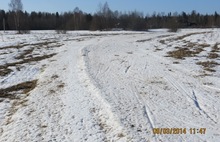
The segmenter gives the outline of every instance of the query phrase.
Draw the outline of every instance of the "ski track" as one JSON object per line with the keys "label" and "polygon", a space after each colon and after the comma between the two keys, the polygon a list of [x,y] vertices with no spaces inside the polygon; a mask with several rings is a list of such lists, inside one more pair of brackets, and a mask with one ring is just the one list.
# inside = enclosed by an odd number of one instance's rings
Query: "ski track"
{"label": "ski track", "polygon": [[[81,142],[86,141],[91,142],[114,141],[125,142],[192,141],[210,141],[217,142],[220,138],[220,127],[219,67],[216,67],[216,72],[211,76],[200,76],[202,72],[200,68],[192,64],[193,60],[179,60],[180,64],[172,64],[176,60],[169,57],[165,57],[167,52],[172,50],[175,46],[182,46],[183,38],[175,42],[173,39],[193,32],[189,30],[184,30],[183,32],[172,34],[165,32],[160,32],[140,33],[134,32],[128,33],[120,32],[116,34],[97,32],[75,32],[65,35],[60,35],[36,32],[30,39],[38,42],[42,40],[51,41],[57,41],[63,44],[62,47],[51,49],[49,53],[58,53],[54,57],[29,66],[24,66],[24,70],[18,72],[14,72],[5,77],[0,77],[1,89],[17,83],[34,79],[39,79],[36,88],[27,96],[25,104],[16,106],[16,111],[11,116],[7,116],[7,109],[0,109],[0,142],[40,141],[45,142]],[[213,38],[212,33],[218,34],[220,32],[213,29],[211,33],[203,34],[200,33],[184,38],[184,40],[192,41],[199,38],[213,45],[216,41],[220,42],[219,38]],[[187,128],[187,134],[181,134],[157,135],[153,134],[153,128]],[[206,134],[189,134],[189,128],[206,128]],[[11,45],[12,38],[16,38],[16,35],[7,35],[4,40],[6,45]],[[24,35],[18,36],[16,43],[29,42]],[[12,107],[7,101],[0,102],[0,106],[8,108]],[[13,61],[13,58],[8,55],[4,57]],[[165,40],[166,44],[162,44],[160,40]],[[157,51],[158,47],[162,50]],[[0,46],[4,46],[1,42]]]}

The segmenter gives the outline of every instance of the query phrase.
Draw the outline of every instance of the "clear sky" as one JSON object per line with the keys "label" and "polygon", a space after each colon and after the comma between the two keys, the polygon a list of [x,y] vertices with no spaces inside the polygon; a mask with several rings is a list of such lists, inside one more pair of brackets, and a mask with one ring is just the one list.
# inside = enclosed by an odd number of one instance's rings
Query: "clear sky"
{"label": "clear sky", "polygon": [[[145,14],[151,14],[154,12],[166,12],[164,13],[173,12],[171,13],[176,12],[180,13],[183,11],[187,12],[185,13],[190,13],[193,9],[200,13],[207,14],[205,13],[211,14],[215,12],[216,10],[219,14],[220,12],[220,0],[22,0],[23,4],[25,10],[29,12],[33,11],[52,12],[64,12],[73,11],[75,7],[79,7],[83,12],[92,13],[96,12],[98,10],[98,6],[100,3],[105,4],[103,3],[108,2],[109,6],[113,11],[116,10],[123,12],[133,11],[136,10]],[[8,4],[11,0],[0,0],[0,9],[8,10]]]}

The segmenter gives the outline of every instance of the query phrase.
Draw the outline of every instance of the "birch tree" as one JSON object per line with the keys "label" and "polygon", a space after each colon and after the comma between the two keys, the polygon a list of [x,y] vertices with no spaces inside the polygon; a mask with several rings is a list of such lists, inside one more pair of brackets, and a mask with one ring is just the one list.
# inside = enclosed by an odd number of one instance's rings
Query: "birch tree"
{"label": "birch tree", "polygon": [[20,32],[20,13],[21,13],[23,9],[23,5],[21,0],[11,0],[11,2],[9,4],[9,9],[13,11],[14,13],[14,18],[16,30],[17,30],[19,34]]}

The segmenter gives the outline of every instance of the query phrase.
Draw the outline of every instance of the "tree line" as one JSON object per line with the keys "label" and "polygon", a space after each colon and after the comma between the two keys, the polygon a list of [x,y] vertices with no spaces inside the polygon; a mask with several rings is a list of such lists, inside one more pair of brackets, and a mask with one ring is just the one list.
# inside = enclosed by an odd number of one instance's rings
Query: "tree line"
{"label": "tree line", "polygon": [[[198,13],[194,10],[190,13],[184,13],[186,12],[178,13],[157,13],[155,12],[151,15],[144,16],[143,12],[134,11],[130,12],[126,12],[112,11],[109,7],[107,2],[103,5],[99,5],[99,9],[96,13],[92,14],[86,13],[82,11],[77,7],[73,10],[74,11],[61,13],[37,12],[34,11],[29,13],[25,11],[19,10],[12,10],[14,9],[8,11],[0,10],[0,30],[6,29],[7,30],[123,30],[133,30],[137,31],[146,30],[152,28],[201,28],[220,27],[220,15],[216,12],[212,14],[202,14]],[[15,19],[16,20],[15,16],[20,16],[15,23]]]}

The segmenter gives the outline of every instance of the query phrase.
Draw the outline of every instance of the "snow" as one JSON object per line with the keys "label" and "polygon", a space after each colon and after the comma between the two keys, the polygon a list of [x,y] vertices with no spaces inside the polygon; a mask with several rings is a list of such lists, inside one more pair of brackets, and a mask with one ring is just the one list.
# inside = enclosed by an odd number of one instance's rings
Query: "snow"
{"label": "snow", "polygon": [[[220,29],[182,29],[175,33],[170,33],[165,29],[156,29],[149,32],[137,32],[121,31],[117,32],[83,31],[73,31],[63,35],[57,34],[53,31],[33,31],[28,35],[18,35],[11,31],[6,33],[1,32],[0,47],[0,66],[2,66],[24,60],[15,58],[30,49],[34,50],[25,55],[24,59],[28,59],[36,57],[54,54],[54,56],[37,61],[30,61],[23,63],[9,66],[12,72],[4,76],[0,76],[0,90],[27,81],[38,80],[37,85],[32,91],[27,94],[23,94],[20,92],[15,92],[17,96],[23,96],[18,99],[12,99],[5,97],[0,98],[0,142],[23,141],[57,141],[61,142],[78,141],[100,142],[105,141],[133,141],[137,142],[156,141],[208,141],[217,142],[220,138],[220,68],[218,64],[212,68],[215,72],[206,71],[202,66],[196,63],[200,61],[214,61],[220,65],[219,57],[210,60],[207,56],[211,52],[214,45],[220,43]],[[168,57],[168,52],[176,50],[176,47],[186,47],[188,43],[195,43],[195,47],[187,47],[193,49],[202,44],[207,44],[200,53],[193,57],[186,57],[183,59],[176,59],[172,57]],[[157,135],[153,134],[153,128],[187,128],[187,134],[162,134]],[[190,134],[190,128],[206,128],[206,134]],[[17,46],[19,45],[25,45],[19,48],[4,48],[10,46]],[[164,44],[161,40],[165,40]],[[220,56],[219,51],[216,52]]]}

